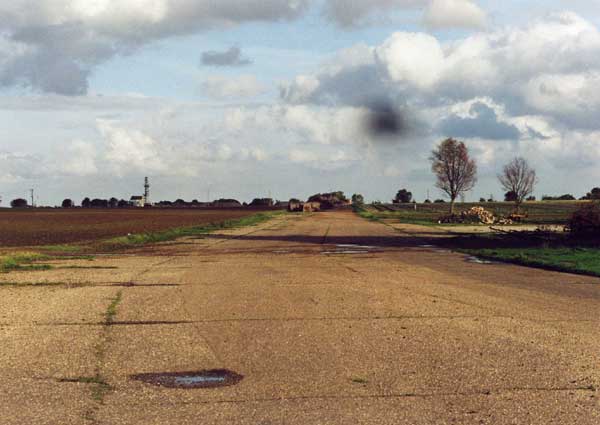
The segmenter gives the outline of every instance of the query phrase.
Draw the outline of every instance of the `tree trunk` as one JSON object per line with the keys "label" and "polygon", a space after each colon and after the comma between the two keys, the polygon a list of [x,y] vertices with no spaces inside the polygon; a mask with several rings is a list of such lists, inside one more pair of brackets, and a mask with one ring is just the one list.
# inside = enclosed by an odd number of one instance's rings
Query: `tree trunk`
{"label": "tree trunk", "polygon": [[454,215],[455,198],[451,198],[450,213],[450,215]]}

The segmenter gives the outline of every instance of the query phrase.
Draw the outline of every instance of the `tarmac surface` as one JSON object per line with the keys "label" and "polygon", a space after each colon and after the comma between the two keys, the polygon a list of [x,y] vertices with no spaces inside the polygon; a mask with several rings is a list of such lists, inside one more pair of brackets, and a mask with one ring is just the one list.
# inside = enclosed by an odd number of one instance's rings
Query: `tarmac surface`
{"label": "tarmac surface", "polygon": [[[436,248],[431,235],[397,230],[384,224],[366,221],[347,211],[306,215],[285,215],[262,225],[164,244],[133,253],[98,257],[93,261],[70,261],[48,271],[9,273],[0,277],[0,425],[43,424],[253,424],[268,425],[309,424],[600,424],[600,279],[508,265],[471,263],[467,256]],[[234,385],[209,388],[165,387],[134,379],[134,375],[188,372],[224,368],[242,377]]]}

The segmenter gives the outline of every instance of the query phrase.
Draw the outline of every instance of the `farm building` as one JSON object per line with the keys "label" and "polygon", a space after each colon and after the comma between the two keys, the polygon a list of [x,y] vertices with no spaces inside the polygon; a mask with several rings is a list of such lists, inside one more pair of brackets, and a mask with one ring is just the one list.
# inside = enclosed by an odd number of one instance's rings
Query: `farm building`
{"label": "farm building", "polygon": [[319,202],[307,202],[303,204],[303,212],[313,212],[320,211],[321,209],[321,203]]}
{"label": "farm building", "polygon": [[213,202],[213,206],[216,208],[238,208],[242,206],[242,204],[238,201],[234,199],[220,199]]}
{"label": "farm building", "polygon": [[303,210],[303,202],[297,199],[290,199],[290,200],[287,207],[289,212],[298,212]]}
{"label": "farm building", "polygon": [[131,206],[138,207],[144,207],[146,203],[146,200],[144,196],[131,196],[129,203]]}

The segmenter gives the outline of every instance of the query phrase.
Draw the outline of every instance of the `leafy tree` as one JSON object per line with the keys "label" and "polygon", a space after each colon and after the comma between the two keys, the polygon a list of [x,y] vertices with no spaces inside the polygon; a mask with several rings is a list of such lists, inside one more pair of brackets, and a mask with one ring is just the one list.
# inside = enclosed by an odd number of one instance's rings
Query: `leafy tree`
{"label": "leafy tree", "polygon": [[87,197],[83,199],[81,205],[84,208],[90,208],[91,206],[91,201],[89,197]]}
{"label": "leafy tree", "polygon": [[600,200],[600,188],[596,187],[595,187],[583,197],[580,199],[587,200]]}
{"label": "leafy tree", "polygon": [[113,197],[112,196],[108,202],[108,206],[111,208],[116,208],[118,206],[118,202],[119,202],[117,198]]}
{"label": "leafy tree", "polygon": [[413,197],[412,193],[406,190],[407,189],[402,189],[397,192],[397,193],[394,199],[393,198],[393,203],[409,203],[412,201],[412,197]]}
{"label": "leafy tree", "polygon": [[440,204],[442,203],[446,203],[446,201],[442,199],[437,199],[433,202],[436,203]]}
{"label": "leafy tree", "polygon": [[128,206],[130,206],[129,205],[128,201],[122,199],[118,201],[117,206],[119,208],[124,208]]}
{"label": "leafy tree", "polygon": [[427,199],[423,202],[426,204],[429,204],[433,202],[429,199]]}
{"label": "leafy tree", "polygon": [[542,200],[543,201],[569,201],[576,200],[576,199],[573,195],[569,194],[565,194],[560,196],[555,196],[543,195]]}
{"label": "leafy tree", "polygon": [[360,205],[364,204],[364,198],[362,194],[353,194],[352,197],[352,204],[356,205]]}
{"label": "leafy tree", "polygon": [[90,206],[93,208],[108,208],[108,200],[95,198],[91,201]]}
{"label": "leafy tree", "polygon": [[74,204],[72,200],[67,198],[62,201],[62,208],[73,208],[74,206]]}
{"label": "leafy tree", "polygon": [[13,200],[12,200],[10,204],[12,208],[23,208],[28,207],[28,204],[26,200],[22,198],[18,198]]}
{"label": "leafy tree", "polygon": [[[520,206],[527,196],[532,194],[536,180],[536,173],[534,169],[530,167],[529,163],[523,157],[517,157],[503,167],[503,171],[498,177],[503,189],[508,191],[505,196],[505,200],[515,202],[517,213],[521,207]],[[506,195],[510,195],[508,200]]]}
{"label": "leafy tree", "polygon": [[468,150],[465,144],[454,139],[450,138],[440,143],[432,152],[430,159],[432,166],[432,170],[437,179],[436,186],[448,195],[451,201],[450,214],[454,214],[454,205],[457,197],[461,194],[467,192],[473,188],[477,180],[477,168],[474,160],[470,158]]}
{"label": "leafy tree", "polygon": [[531,202],[536,201],[536,197],[534,196],[531,196],[527,197],[526,201],[527,201]]}

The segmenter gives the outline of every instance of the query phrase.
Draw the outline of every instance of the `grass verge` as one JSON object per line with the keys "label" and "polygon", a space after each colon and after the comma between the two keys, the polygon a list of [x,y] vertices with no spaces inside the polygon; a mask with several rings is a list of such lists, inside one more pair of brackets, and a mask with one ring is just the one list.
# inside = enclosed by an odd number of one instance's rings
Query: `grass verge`
{"label": "grass verge", "polygon": [[353,205],[353,208],[352,206],[354,212],[361,217],[370,221],[378,222],[381,221],[381,217],[379,215],[375,214],[373,210],[369,209],[368,210],[365,206],[359,205]]}
{"label": "grass verge", "polygon": [[494,260],[557,271],[596,276],[600,277],[600,248],[554,247],[550,248],[538,247],[532,248],[497,248],[475,249],[462,249],[459,251],[485,259]]}
{"label": "grass verge", "polygon": [[53,258],[44,254],[34,253],[16,253],[14,254],[0,256],[0,273],[7,273],[11,271],[47,270],[52,268],[52,266],[47,264],[40,264],[37,262],[51,260]]}

